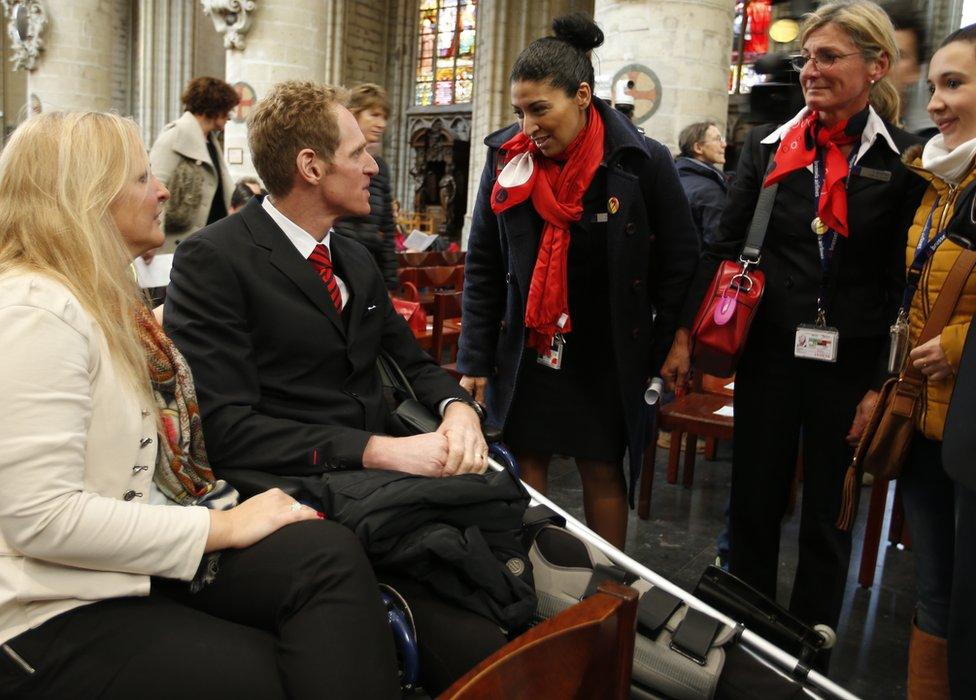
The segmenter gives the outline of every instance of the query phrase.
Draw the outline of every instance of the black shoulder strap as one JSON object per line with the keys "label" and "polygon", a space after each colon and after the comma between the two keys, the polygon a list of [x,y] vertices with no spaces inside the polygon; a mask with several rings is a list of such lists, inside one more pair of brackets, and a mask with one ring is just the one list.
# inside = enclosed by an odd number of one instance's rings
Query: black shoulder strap
{"label": "black shoulder strap", "polygon": [[[759,260],[762,248],[768,227],[778,187],[778,182],[768,187],[761,187],[760,193],[745,243],[740,256],[756,264]],[[776,151],[775,147],[770,156],[763,181],[773,167],[773,159]]]}

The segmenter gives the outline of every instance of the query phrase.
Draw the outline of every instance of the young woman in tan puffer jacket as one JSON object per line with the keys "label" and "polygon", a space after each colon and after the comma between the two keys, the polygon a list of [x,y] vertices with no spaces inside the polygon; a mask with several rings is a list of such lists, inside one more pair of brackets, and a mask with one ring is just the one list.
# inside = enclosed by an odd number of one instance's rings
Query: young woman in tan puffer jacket
{"label": "young woman in tan puffer jacket", "polygon": [[[951,697],[976,697],[976,672],[969,630],[976,622],[976,609],[967,586],[959,586],[960,575],[968,565],[971,533],[956,532],[957,487],[943,470],[941,453],[944,423],[966,335],[976,306],[976,275],[971,276],[942,334],[910,351],[909,360],[925,377],[925,386],[909,458],[901,478],[906,516],[916,556],[917,604],[909,655],[908,698],[913,699],[944,698]],[[927,110],[941,131],[920,151],[906,153],[909,167],[930,183],[908,235],[907,266],[921,261],[930,249],[938,245],[925,263],[908,315],[910,341],[914,344],[930,314],[948,274],[962,249],[942,235],[962,200],[970,201],[969,187],[976,179],[976,24],[949,35],[932,59],[928,75],[932,96]]]}

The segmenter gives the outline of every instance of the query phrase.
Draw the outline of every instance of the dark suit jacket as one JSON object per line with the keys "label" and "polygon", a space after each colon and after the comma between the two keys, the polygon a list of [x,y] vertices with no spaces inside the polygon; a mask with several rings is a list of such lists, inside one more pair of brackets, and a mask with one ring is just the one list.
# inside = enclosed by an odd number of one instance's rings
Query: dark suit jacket
{"label": "dark suit jacket", "polygon": [[257,196],[242,211],[209,226],[177,247],[165,308],[165,328],[190,365],[196,385],[209,457],[214,468],[247,468],[283,474],[311,474],[330,469],[361,467],[364,448],[371,435],[385,431],[389,414],[376,364],[381,347],[398,361],[421,401],[434,411],[442,400],[453,396],[470,402],[470,396],[418,346],[409,328],[392,307],[383,279],[370,253],[361,244],[341,236],[332,236],[330,247],[336,270],[352,294],[340,318],[320,277],[263,209]]}
{"label": "dark suit jacket", "polygon": [[[829,284],[827,322],[838,329],[842,339],[886,336],[898,310],[905,281],[905,252],[907,232],[925,189],[925,181],[910,172],[879,135],[852,171],[847,191],[850,237],[838,242],[831,270],[832,279]],[[816,241],[809,224],[816,215],[812,174],[804,168],[788,175],[779,185],[763,249],[760,268],[765,274],[766,286],[756,321],[787,330],[816,320],[816,300],[823,276]],[[682,314],[682,325],[690,327],[721,259],[737,259],[744,243],[771,153],[777,146],[760,143],[776,127],[770,125],[754,128],[746,139],[716,238],[705,246],[696,278]],[[901,152],[919,141],[917,137],[886,123],[890,135]],[[884,377],[884,362],[879,358],[878,384]]]}

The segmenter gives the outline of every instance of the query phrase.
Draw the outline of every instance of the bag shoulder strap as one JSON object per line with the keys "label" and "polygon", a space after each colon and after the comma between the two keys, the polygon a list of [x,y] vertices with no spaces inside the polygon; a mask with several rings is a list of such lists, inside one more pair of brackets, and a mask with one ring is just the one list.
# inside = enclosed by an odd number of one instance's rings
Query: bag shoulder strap
{"label": "bag shoulder strap", "polygon": [[[760,184],[761,190],[751,222],[745,243],[741,252],[742,257],[755,263],[759,261],[779,184],[777,183],[765,188]],[[774,148],[770,156],[763,179],[771,172],[776,149]]]}
{"label": "bag shoulder strap", "polygon": [[[963,249],[960,253],[945,280],[924,326],[916,342],[916,347],[930,340],[941,333],[951,316],[965,287],[967,281],[976,263],[976,251]],[[922,374],[910,363],[904,375],[920,379]]]}

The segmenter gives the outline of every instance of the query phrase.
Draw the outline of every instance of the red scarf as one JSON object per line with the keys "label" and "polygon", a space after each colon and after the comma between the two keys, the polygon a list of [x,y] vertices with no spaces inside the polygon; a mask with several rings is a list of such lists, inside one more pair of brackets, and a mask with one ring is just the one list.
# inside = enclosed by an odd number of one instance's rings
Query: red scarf
{"label": "red scarf", "polygon": [[[819,151],[824,154],[824,179],[817,207],[817,215],[827,227],[844,237],[848,237],[846,182],[849,172],[849,163],[839,147],[860,142],[864,119],[859,115],[828,128],[820,125],[818,112],[811,110],[795,126],[788,130],[781,140],[774,157],[774,168],[764,181],[764,187],[777,183],[793,171],[812,165]],[[850,134],[847,128],[852,121],[859,123],[861,128],[852,129]],[[862,113],[866,119],[867,110]]]}
{"label": "red scarf", "polygon": [[529,332],[527,344],[542,354],[548,352],[557,333],[565,335],[572,328],[568,305],[567,259],[570,241],[569,226],[581,218],[583,210],[582,198],[603,158],[604,130],[602,119],[592,104],[587,112],[587,123],[559,158],[566,161],[561,165],[555,160],[542,156],[534,142],[521,131],[500,147],[508,161],[498,176],[492,192],[491,205],[496,215],[531,197],[534,208],[545,221],[526,304],[525,325]]}

